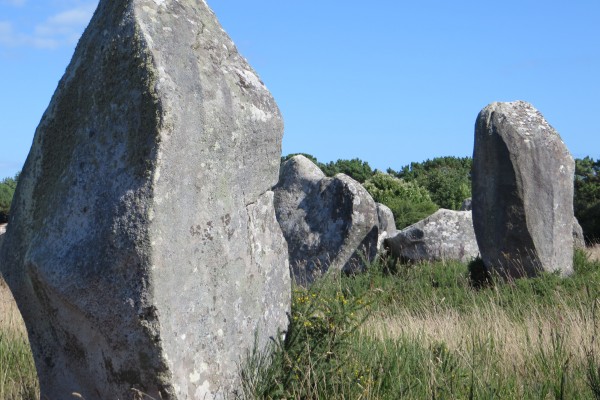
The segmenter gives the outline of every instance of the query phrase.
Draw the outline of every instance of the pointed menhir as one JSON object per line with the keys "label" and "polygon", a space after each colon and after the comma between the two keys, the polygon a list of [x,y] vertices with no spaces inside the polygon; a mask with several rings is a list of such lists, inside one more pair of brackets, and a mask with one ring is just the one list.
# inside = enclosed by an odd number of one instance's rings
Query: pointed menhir
{"label": "pointed menhir", "polygon": [[161,399],[199,399],[222,398],[237,387],[239,361],[256,342],[261,347],[286,327],[290,301],[290,283],[287,247],[274,214],[272,187],[277,181],[284,122],[271,95],[229,39],[204,1],[194,0],[101,0],[66,72],[36,132],[34,142],[19,181],[10,222],[0,253],[0,266],[25,319],[41,385],[41,398],[66,399],[75,391],[87,399],[130,399],[140,392]]}

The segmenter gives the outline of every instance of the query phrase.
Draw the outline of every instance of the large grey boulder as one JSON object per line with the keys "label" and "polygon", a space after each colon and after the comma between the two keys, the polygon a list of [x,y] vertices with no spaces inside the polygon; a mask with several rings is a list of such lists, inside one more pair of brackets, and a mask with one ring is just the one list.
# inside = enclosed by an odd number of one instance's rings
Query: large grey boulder
{"label": "large grey boulder", "polygon": [[308,284],[331,268],[342,270],[348,273],[357,272],[364,268],[366,259],[373,260],[377,251],[378,225],[378,216],[375,202],[362,185],[344,174],[339,174],[332,178],[326,177],[318,167],[303,155],[297,155],[286,161],[281,167],[279,184],[274,188],[276,215],[288,244],[291,270],[297,282],[301,284]]}
{"label": "large grey boulder", "polygon": [[287,247],[274,214],[272,186],[277,183],[283,123],[273,98],[220,26],[204,0],[101,0],[41,121],[17,187],[11,221],[0,256],[2,271],[25,319],[39,377],[42,398],[67,399],[75,391],[87,399],[137,399],[136,389],[155,399],[221,399],[238,386],[238,364],[256,342],[261,349],[286,326],[291,297]]}
{"label": "large grey boulder", "polygon": [[563,276],[572,273],[573,237],[573,187],[574,161],[559,135],[533,106],[523,101],[509,103],[493,103],[482,110],[476,120],[472,183],[474,228],[484,264],[501,275],[513,277],[534,276],[541,271],[559,271]]}
{"label": "large grey boulder", "polygon": [[400,231],[395,235],[385,240],[385,245],[393,256],[412,262],[425,261],[441,261],[456,260],[464,262],[470,261],[478,256],[479,252],[473,228],[472,216],[470,211],[459,211],[440,209],[432,215]]}

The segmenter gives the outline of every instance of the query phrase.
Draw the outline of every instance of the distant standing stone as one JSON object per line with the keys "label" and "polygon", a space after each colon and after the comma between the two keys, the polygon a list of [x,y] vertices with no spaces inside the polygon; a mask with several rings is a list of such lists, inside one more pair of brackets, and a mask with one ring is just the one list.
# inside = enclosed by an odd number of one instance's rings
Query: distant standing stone
{"label": "distant standing stone", "polygon": [[579,248],[584,249],[586,246],[583,230],[576,217],[574,215],[573,220],[573,234],[574,248]]}
{"label": "distant standing stone", "polygon": [[109,399],[151,399],[225,399],[240,386],[238,366],[255,344],[261,350],[286,327],[291,294],[287,247],[275,216],[271,188],[278,180],[283,121],[273,98],[224,31],[204,0],[101,0],[40,123],[15,193],[13,213],[0,255],[0,265],[25,319],[44,399],[70,399],[75,391],[88,400]]}
{"label": "distant standing stone", "polygon": [[460,211],[471,211],[472,209],[472,198],[468,198],[464,200],[461,206]]}
{"label": "distant standing stone", "polygon": [[379,228],[379,232],[377,246],[378,250],[381,250],[383,247],[384,240],[389,237],[396,235],[397,229],[395,223],[395,219],[393,213],[390,208],[385,205],[381,203],[376,203],[378,219]]}
{"label": "distant standing stone", "polygon": [[559,271],[563,276],[572,273],[573,237],[573,189],[574,161],[559,135],[533,106],[523,101],[508,103],[493,103],[482,110],[476,120],[472,183],[474,228],[484,264],[501,275],[513,277],[534,276],[541,271]]}
{"label": "distant standing stone", "polygon": [[[1,250],[4,238],[4,235],[6,231],[6,224],[2,224],[1,226],[0,224],[0,253],[1,251]],[[0,278],[1,276],[1,270],[0,272]]]}
{"label": "distant standing stone", "polygon": [[286,161],[281,168],[279,184],[274,188],[276,215],[288,244],[291,270],[297,282],[301,284],[309,284],[332,267],[349,273],[363,270],[366,260],[372,260],[377,252],[378,226],[378,216],[375,202],[361,184],[343,173],[331,178],[326,177],[318,167],[303,155],[297,155]]}

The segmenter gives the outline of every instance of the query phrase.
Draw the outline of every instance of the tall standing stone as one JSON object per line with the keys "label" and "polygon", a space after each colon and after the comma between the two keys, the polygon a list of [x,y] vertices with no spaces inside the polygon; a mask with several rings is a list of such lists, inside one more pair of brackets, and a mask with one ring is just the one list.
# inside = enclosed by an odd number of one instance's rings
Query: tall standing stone
{"label": "tall standing stone", "polygon": [[511,103],[492,103],[481,111],[476,122],[472,180],[474,228],[482,258],[487,268],[495,270],[502,275],[514,277],[534,276],[541,271],[559,271],[563,276],[572,273],[573,237],[573,187],[574,161],[559,135],[533,106],[525,102],[519,101]]}
{"label": "tall standing stone", "polygon": [[255,343],[261,348],[286,325],[291,300],[287,247],[275,217],[271,187],[277,182],[283,123],[274,99],[220,26],[204,0],[101,0],[38,128],[16,192],[9,227],[0,256],[2,271],[25,319],[41,385],[41,398],[66,399],[75,391],[87,399],[134,399],[137,390],[158,399],[220,399],[238,386],[238,365]]}

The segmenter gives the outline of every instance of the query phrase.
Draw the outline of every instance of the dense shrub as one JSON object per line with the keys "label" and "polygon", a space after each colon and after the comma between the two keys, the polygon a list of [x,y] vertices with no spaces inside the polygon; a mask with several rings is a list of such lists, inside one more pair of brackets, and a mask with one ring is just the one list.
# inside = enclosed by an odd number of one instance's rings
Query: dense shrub
{"label": "dense shrub", "polygon": [[394,215],[397,229],[401,229],[418,221],[430,215],[438,209],[437,205],[433,202],[427,190],[414,182],[407,182],[384,173],[378,172],[364,183],[364,187],[371,195],[375,201],[384,204],[390,208]]}
{"label": "dense shrub", "polygon": [[15,191],[18,178],[18,174],[13,178],[6,178],[0,182],[0,223],[4,223],[8,222],[8,218],[12,201],[13,196]]}
{"label": "dense shrub", "polygon": [[414,162],[409,165],[402,167],[398,172],[388,168],[388,173],[409,182],[415,182],[429,191],[432,200],[438,205],[443,208],[458,210],[464,199],[471,197],[471,179],[472,157],[438,157],[422,162]]}
{"label": "dense shrub", "polygon": [[589,157],[581,159],[576,159],[576,166],[574,186],[574,207],[575,215],[579,221],[583,229],[584,235],[588,241],[596,242],[600,240],[600,160],[595,160]]}
{"label": "dense shrub", "polygon": [[339,173],[343,173],[351,177],[362,184],[376,172],[370,167],[368,163],[357,158],[351,160],[339,159],[334,162],[329,162],[325,164],[318,161],[317,158],[309,154],[303,153],[293,153],[281,158],[282,163],[297,155],[302,155],[309,159],[321,169],[326,176],[332,177]]}
{"label": "dense shrub", "polygon": [[368,163],[357,158],[350,160],[339,159],[335,162],[330,162],[321,167],[324,173],[328,176],[334,176],[339,173],[343,173],[351,177],[357,181],[363,183],[372,176],[374,172]]}

